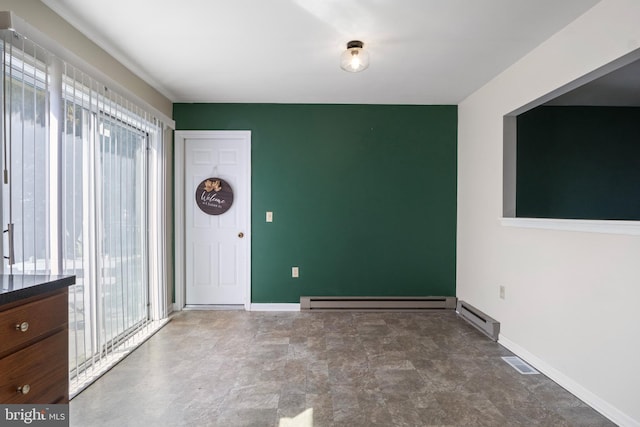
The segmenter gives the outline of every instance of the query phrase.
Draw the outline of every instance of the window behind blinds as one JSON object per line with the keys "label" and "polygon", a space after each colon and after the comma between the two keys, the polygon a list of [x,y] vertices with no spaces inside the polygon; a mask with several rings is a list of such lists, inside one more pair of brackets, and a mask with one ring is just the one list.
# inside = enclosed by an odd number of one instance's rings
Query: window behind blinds
{"label": "window behind blinds", "polygon": [[3,139],[2,160],[3,170],[2,193],[2,210],[5,239],[3,254],[6,258],[4,272],[19,274],[50,273],[51,244],[50,237],[51,222],[48,180],[50,149],[48,130],[49,116],[49,69],[50,55],[32,42],[12,32],[4,33],[1,43],[2,51],[2,133]]}
{"label": "window behind blinds", "polygon": [[166,258],[163,234],[164,189],[163,134],[165,126],[161,119],[81,68],[63,60],[12,29],[1,30],[2,82],[2,124],[3,148],[1,156],[5,178],[1,186],[2,220],[7,230],[1,251],[4,258],[2,272],[17,274],[74,274],[77,283],[69,289],[70,374],[72,395],[91,382],[157,329],[166,317],[166,286],[162,260]]}

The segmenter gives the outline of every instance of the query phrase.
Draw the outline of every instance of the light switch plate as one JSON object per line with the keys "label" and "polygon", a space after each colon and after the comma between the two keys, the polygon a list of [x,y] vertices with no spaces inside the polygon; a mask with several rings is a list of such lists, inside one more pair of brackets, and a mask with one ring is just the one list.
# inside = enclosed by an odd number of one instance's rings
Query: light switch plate
{"label": "light switch plate", "polygon": [[299,276],[299,267],[292,267],[291,273],[293,278],[298,278]]}
{"label": "light switch plate", "polygon": [[266,222],[273,222],[273,212],[269,211],[267,211],[266,214]]}

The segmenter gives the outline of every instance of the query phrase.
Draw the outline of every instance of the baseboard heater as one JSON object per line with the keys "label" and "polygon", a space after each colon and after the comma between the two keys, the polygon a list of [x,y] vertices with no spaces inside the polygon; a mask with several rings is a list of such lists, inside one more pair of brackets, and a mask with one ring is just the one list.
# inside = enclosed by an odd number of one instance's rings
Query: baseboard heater
{"label": "baseboard heater", "polygon": [[329,311],[352,310],[359,311],[409,311],[432,310],[454,310],[456,306],[457,297],[312,297],[304,296],[300,298],[300,310]]}
{"label": "baseboard heater", "polygon": [[498,340],[500,327],[500,323],[476,308],[465,302],[458,299],[456,310],[457,314],[486,335],[494,341]]}

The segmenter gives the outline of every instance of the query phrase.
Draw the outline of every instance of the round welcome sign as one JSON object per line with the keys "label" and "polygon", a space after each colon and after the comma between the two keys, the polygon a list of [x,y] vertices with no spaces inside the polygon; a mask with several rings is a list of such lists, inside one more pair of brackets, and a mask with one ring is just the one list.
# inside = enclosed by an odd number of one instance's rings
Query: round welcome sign
{"label": "round welcome sign", "polygon": [[212,215],[219,215],[224,213],[230,208],[233,203],[233,191],[230,185],[224,180],[220,178],[213,177],[206,179],[199,184],[196,190],[195,195],[196,203],[201,210],[207,214]]}

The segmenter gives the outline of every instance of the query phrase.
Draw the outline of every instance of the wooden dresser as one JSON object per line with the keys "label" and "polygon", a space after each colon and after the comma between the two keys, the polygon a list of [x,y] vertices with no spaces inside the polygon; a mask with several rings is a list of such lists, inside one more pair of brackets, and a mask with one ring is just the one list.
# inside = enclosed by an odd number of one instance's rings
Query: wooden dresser
{"label": "wooden dresser", "polygon": [[2,287],[0,295],[0,404],[19,404],[23,403],[42,404],[68,403],[68,287],[75,282],[75,276],[36,276],[0,275]]}

